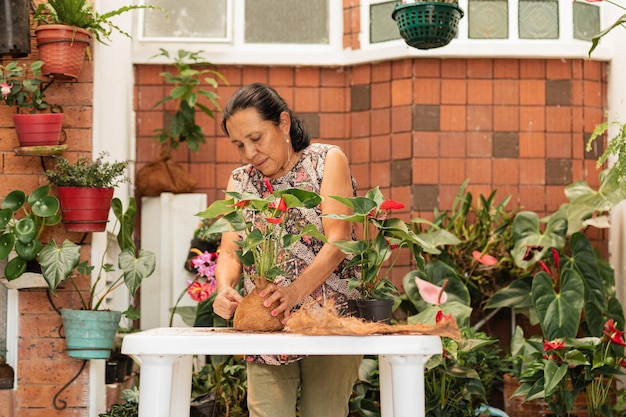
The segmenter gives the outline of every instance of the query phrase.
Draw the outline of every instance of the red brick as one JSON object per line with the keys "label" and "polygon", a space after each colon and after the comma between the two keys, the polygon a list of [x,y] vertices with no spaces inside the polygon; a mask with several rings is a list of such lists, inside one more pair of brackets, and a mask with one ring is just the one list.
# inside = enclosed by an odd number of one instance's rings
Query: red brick
{"label": "red brick", "polygon": [[518,105],[520,102],[520,88],[518,80],[494,80],[494,104],[499,105]]}
{"label": "red brick", "polygon": [[414,90],[413,96],[414,98],[414,104],[440,104],[441,86],[441,81],[437,79],[416,79],[413,86]]}
{"label": "red brick", "polygon": [[519,106],[520,120],[520,132],[541,132],[545,131],[545,107],[535,106]]}
{"label": "red brick", "polygon": [[370,138],[358,138],[356,139],[352,139],[351,154],[351,163],[366,163],[370,161]]}
{"label": "red brick", "polygon": [[500,185],[516,185],[520,183],[519,174],[519,160],[515,159],[493,159],[493,171],[498,174],[494,176],[494,185],[498,185],[498,188],[501,189]]}
{"label": "red brick", "polygon": [[346,117],[344,114],[328,113],[321,113],[320,116],[320,138],[341,138],[346,137],[346,130],[345,121]]}
{"label": "red brick", "polygon": [[583,70],[583,77],[587,80],[602,81],[602,69],[603,63],[598,61],[586,60],[582,60]]}
{"label": "red brick", "polygon": [[412,75],[413,65],[412,60],[408,59],[404,59],[402,60],[392,61],[392,80],[396,80],[404,78],[410,78]]}
{"label": "red brick", "polygon": [[520,105],[524,106],[529,105],[539,105],[544,106],[546,98],[545,95],[545,82],[542,80],[536,80],[532,79],[530,80],[520,80],[519,85]]}
{"label": "red brick", "polygon": [[460,184],[466,179],[465,170],[466,160],[459,158],[454,158],[450,159],[441,159],[440,161],[439,170],[440,184]]}
{"label": "red brick", "polygon": [[440,108],[440,131],[466,131],[466,126],[467,112],[465,106],[446,106],[442,105]]}
{"label": "red brick", "polygon": [[439,134],[436,132],[419,132],[413,134],[413,143],[414,155],[421,157],[439,157]]}
{"label": "red brick", "polygon": [[[408,79],[402,79],[398,80],[394,79],[391,83],[391,105],[395,107],[400,106],[409,105],[413,103],[412,89],[412,80]],[[372,97],[373,100],[373,94]]]}
{"label": "red brick", "polygon": [[293,109],[296,112],[301,113],[316,112],[320,112],[320,88],[304,87],[300,87],[296,89],[295,98],[295,103]]}
{"label": "red brick", "polygon": [[483,80],[469,79],[467,85],[467,102],[469,105],[476,104],[493,104],[493,82],[490,80]]}
{"label": "red brick", "polygon": [[471,183],[478,184],[491,184],[493,179],[492,176],[492,160],[487,158],[468,158],[466,164],[466,177],[470,179]]}
{"label": "red brick", "polygon": [[546,185],[546,210],[549,212],[554,212],[558,210],[562,204],[566,203],[567,199],[564,194],[563,186],[554,186]]}
{"label": "red brick", "polygon": [[413,114],[412,110],[412,106],[400,106],[392,108],[394,109],[391,112],[391,128],[393,133],[400,132],[410,132],[412,129]]}
{"label": "red brick", "polygon": [[391,131],[391,127],[390,123],[391,117],[391,111],[389,108],[372,111],[372,115],[371,134],[376,135],[389,134]]}
{"label": "red brick", "polygon": [[572,74],[571,61],[566,59],[548,59],[546,62],[546,79],[572,79]]}
{"label": "red brick", "polygon": [[439,173],[439,159],[431,158],[414,158],[412,162],[413,179],[412,180],[412,184],[438,184],[440,176]]}
{"label": "red brick", "polygon": [[476,131],[492,131],[494,122],[493,117],[493,108],[490,106],[467,106],[467,130],[471,132]]}
{"label": "red brick", "polygon": [[[42,413],[44,408],[51,407],[54,397],[63,385],[43,385],[40,384],[31,386],[20,386],[17,394],[18,404],[19,408],[38,409]],[[83,381],[73,383],[61,392],[57,398],[57,404],[61,405],[61,401],[65,402],[68,408],[85,407],[89,407],[89,386],[87,381]],[[69,382],[70,376],[68,380],[63,382]]]}
{"label": "red brick", "polygon": [[492,59],[469,59],[467,65],[467,76],[470,78],[479,78],[489,79],[493,78],[493,68],[494,64]]}
{"label": "red brick", "polygon": [[529,185],[541,185],[545,184],[545,159],[520,159],[519,162],[520,172],[520,176],[519,180],[520,184]]}
{"label": "red brick", "polygon": [[538,212],[545,212],[546,210],[545,193],[546,195],[545,187],[542,185],[528,185],[520,184],[520,208],[526,210]]}
{"label": "red brick", "polygon": [[467,104],[467,90],[468,84],[465,80],[447,79],[443,79],[441,85],[441,104]]}
{"label": "red brick", "polygon": [[414,59],[414,65],[413,72],[417,78],[433,78],[438,79],[441,75],[441,69],[442,61],[439,59],[430,59],[427,58],[423,59]]}
{"label": "red brick", "polygon": [[553,106],[547,106],[546,109],[546,132],[572,132],[572,123],[571,108],[567,107]]}
{"label": "red brick", "polygon": [[260,66],[261,67],[252,66],[248,66],[243,69],[242,77],[242,81],[243,85],[249,84],[255,82],[268,83],[268,68]]}
{"label": "red brick", "polygon": [[320,83],[320,68],[316,67],[300,67],[296,69],[296,78],[295,83],[296,87],[319,87]]}
{"label": "red brick", "polygon": [[372,83],[386,82],[391,80],[391,62],[381,62],[379,63],[372,64]]}
{"label": "red brick", "polygon": [[545,157],[545,150],[546,144],[545,133],[541,132],[533,133],[535,132],[529,132],[521,131],[519,140],[520,148],[520,158],[541,158]]}
{"label": "red brick", "polygon": [[597,81],[584,81],[583,85],[584,93],[584,105],[587,106],[601,107],[602,105],[601,83]]}
{"label": "red brick", "polygon": [[488,132],[480,131],[473,132],[469,131],[471,132],[467,132],[467,157],[492,157],[492,134]]}
{"label": "red brick", "polygon": [[382,187],[389,187],[391,184],[390,162],[374,162],[370,164],[370,183]]}
{"label": "red brick", "polygon": [[519,131],[519,111],[517,106],[494,106],[493,113],[493,130],[497,132],[506,131]]}
{"label": "red brick", "polygon": [[405,159],[410,157],[413,155],[412,148],[413,145],[411,135],[410,133],[399,133],[393,135],[391,139],[391,160],[401,159]]}
{"label": "red brick", "polygon": [[389,136],[386,135],[382,136],[373,136],[371,140],[371,156],[370,154],[371,161],[389,161],[391,152],[391,141]]}
{"label": "red brick", "polygon": [[294,84],[295,72],[294,68],[290,67],[279,66],[269,67],[269,74],[268,79],[269,81],[269,85],[275,88],[279,86],[291,86]]}
{"label": "red brick", "polygon": [[385,82],[383,83],[375,83],[371,85],[371,108],[376,109],[387,108],[391,106],[391,87],[390,83]]}
{"label": "red brick", "polygon": [[321,68],[321,85],[324,87],[340,87],[345,88],[346,84],[347,76],[346,70],[342,67],[335,67],[331,68]]}
{"label": "red brick", "polygon": [[351,137],[366,137],[370,135],[370,120],[371,116],[370,112],[350,112],[350,125],[352,130]]}
{"label": "red brick", "polygon": [[466,154],[466,145],[465,134],[461,132],[441,132],[439,136],[440,142],[440,149],[439,154],[443,157],[449,158],[452,157],[463,158]]}
{"label": "red brick", "polygon": [[452,59],[445,59],[441,61],[441,78],[466,78],[467,70],[467,60],[463,59],[458,59],[454,58]]}
{"label": "red brick", "polygon": [[321,110],[327,112],[339,112],[348,111],[348,104],[346,101],[347,94],[345,88],[340,88],[334,87],[332,88],[321,88]]}
{"label": "red brick", "polygon": [[494,79],[515,79],[519,78],[520,70],[519,65],[521,60],[513,59],[495,59],[494,62]]}
{"label": "red brick", "polygon": [[371,65],[367,64],[363,65],[358,65],[352,68],[352,85],[362,85],[371,83]]}
{"label": "red brick", "polygon": [[546,133],[546,158],[572,158],[572,136],[567,133]]}

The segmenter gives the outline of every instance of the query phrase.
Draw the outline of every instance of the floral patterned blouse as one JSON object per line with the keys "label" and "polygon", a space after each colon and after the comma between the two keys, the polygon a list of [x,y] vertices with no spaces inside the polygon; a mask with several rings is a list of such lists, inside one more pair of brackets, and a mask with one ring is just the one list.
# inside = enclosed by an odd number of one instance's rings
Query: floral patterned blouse
{"label": "floral patterned blouse", "polygon": [[[324,144],[312,144],[304,150],[295,166],[288,173],[277,179],[270,179],[270,184],[274,190],[290,188],[297,188],[319,193],[323,177],[326,154],[335,146]],[[296,308],[321,308],[327,300],[332,300],[340,311],[346,311],[348,299],[359,299],[358,291],[348,289],[348,278],[359,273],[355,268],[344,268],[350,258],[346,258],[329,277],[326,281],[305,298]],[[304,236],[290,248],[289,257],[284,266],[286,276],[277,278],[273,283],[283,286],[287,286],[296,279],[311,262],[323,246],[323,242],[313,237]],[[250,164],[233,170],[234,190],[239,193],[248,192],[261,197],[267,195],[268,191],[263,181],[266,177]],[[303,224],[314,224],[323,233],[321,210],[319,206],[311,209],[299,208],[289,210],[285,225],[287,233],[298,234]],[[290,355],[251,355],[246,357],[247,361],[265,364],[278,365],[290,363],[300,359],[304,356]],[[254,266],[246,266],[244,270],[244,283],[246,295],[255,287],[251,278],[254,274]],[[356,196],[356,183],[352,178],[353,192]]]}

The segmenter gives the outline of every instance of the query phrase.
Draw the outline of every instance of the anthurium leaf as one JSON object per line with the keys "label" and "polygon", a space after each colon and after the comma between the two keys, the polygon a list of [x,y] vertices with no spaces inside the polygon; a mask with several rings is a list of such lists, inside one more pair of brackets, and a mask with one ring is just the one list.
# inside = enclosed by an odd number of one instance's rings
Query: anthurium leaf
{"label": "anthurium leaf", "polygon": [[26,195],[23,191],[19,190],[13,190],[6,196],[2,203],[2,208],[6,208],[10,209],[14,212],[18,210],[22,207],[26,201]]}
{"label": "anthurium leaf", "polygon": [[53,216],[57,214],[60,206],[59,201],[56,197],[52,196],[43,196],[40,200],[35,201],[31,204],[32,212],[37,216],[45,218]]}
{"label": "anthurium leaf", "polygon": [[570,337],[575,337],[578,331],[583,304],[584,289],[582,279],[578,273],[571,269],[564,269],[560,277],[560,292],[556,294],[553,284],[552,278],[546,273],[542,271],[534,276],[532,286],[532,294],[533,304],[546,340],[563,339]]}
{"label": "anthurium leaf", "polygon": [[27,262],[26,260],[18,256],[10,260],[7,264],[4,271],[5,278],[9,281],[19,278],[26,270]]}
{"label": "anthurium leaf", "polygon": [[369,199],[373,200],[378,207],[385,199],[378,186],[376,186],[368,191],[366,194],[366,198]]}
{"label": "anthurium leaf", "polygon": [[[540,228],[540,221],[537,213],[526,211],[516,214],[513,224],[513,231],[515,243],[512,253],[516,265],[522,268],[526,268],[533,264],[538,260],[543,258],[546,252],[551,248],[561,249],[565,244],[565,239],[567,231],[567,220],[563,213],[557,212],[552,215],[548,220],[543,234]],[[524,259],[527,252],[530,247],[542,248],[534,252],[534,256],[530,259]]]}
{"label": "anthurium leaf", "polygon": [[154,272],[156,265],[156,257],[154,253],[146,250],[140,250],[138,258],[136,258],[133,250],[129,248],[120,253],[118,260],[118,268],[123,271],[124,281],[131,295],[134,295],[141,284],[143,279],[148,278]]}
{"label": "anthurium leaf", "polygon": [[334,199],[353,209],[353,214],[356,216],[364,216],[368,214],[373,209],[378,206],[376,203],[368,198],[364,197],[354,197],[348,198],[340,196],[330,196]]}
{"label": "anthurium leaf", "polygon": [[43,247],[38,256],[38,260],[42,270],[42,274],[52,292],[56,294],[56,289],[60,282],[69,276],[80,261],[80,246],[73,243],[66,239],[60,248],[53,239],[47,245]]}
{"label": "anthurium leaf", "polygon": [[11,219],[13,214],[13,210],[6,208],[2,209],[0,209],[0,230],[4,230],[7,225]]}
{"label": "anthurium leaf", "polygon": [[301,189],[293,188],[277,190],[275,193],[277,197],[284,197],[288,208],[299,207],[312,208],[317,206],[322,200],[321,196],[313,192]]}
{"label": "anthurium leaf", "polygon": [[532,277],[524,277],[514,281],[508,286],[497,291],[487,302],[484,309],[489,309],[502,307],[506,307],[519,310],[532,307],[531,287],[532,283]]}
{"label": "anthurium leaf", "polygon": [[248,251],[253,249],[264,242],[265,242],[266,238],[259,229],[255,229],[247,235],[243,245],[244,251]]}
{"label": "anthurium leaf", "polygon": [[568,365],[564,363],[560,365],[554,360],[548,360],[545,366],[544,371],[544,386],[545,396],[550,397],[558,389],[561,382],[563,378],[567,375]]}
{"label": "anthurium leaf", "polygon": [[17,255],[24,259],[28,261],[35,259],[42,248],[42,245],[40,241],[35,239],[27,243],[23,243],[19,240],[15,242],[15,251]]}
{"label": "anthurium leaf", "polygon": [[15,244],[15,236],[11,233],[5,233],[0,236],[0,260],[6,259],[9,254],[13,249]]}
{"label": "anthurium leaf", "polygon": [[136,248],[133,237],[134,227],[134,220],[136,212],[136,200],[132,196],[129,200],[128,206],[125,213],[120,198],[113,198],[111,202],[111,208],[120,225],[117,237],[117,241],[121,251],[130,248],[135,252]]}
{"label": "anthurium leaf", "polygon": [[342,252],[349,254],[360,254],[364,253],[367,249],[366,243],[360,240],[356,241],[351,240],[349,241],[337,241],[332,243],[337,246]]}
{"label": "anthurium leaf", "polygon": [[245,230],[247,226],[246,221],[243,215],[240,211],[233,211],[216,220],[208,229],[207,234],[230,232],[240,231]]}
{"label": "anthurium leaf", "polygon": [[235,202],[234,199],[230,199],[226,200],[217,200],[212,203],[207,209],[196,214],[197,216],[210,219],[226,214],[230,213],[236,210],[236,207],[234,207]]}
{"label": "anthurium leaf", "polygon": [[572,253],[571,257],[564,264],[563,269],[572,268],[576,270],[579,276],[583,277],[584,291],[584,302],[585,320],[587,324],[588,330],[592,336],[600,336],[603,334],[604,322],[604,317],[607,311],[606,297],[603,280],[599,273],[599,269],[594,250],[586,236],[580,232],[575,232],[570,239],[570,245]]}
{"label": "anthurium leaf", "polygon": [[28,243],[35,239],[38,231],[37,225],[32,215],[30,215],[18,221],[13,228],[13,232],[16,238],[23,243]]}

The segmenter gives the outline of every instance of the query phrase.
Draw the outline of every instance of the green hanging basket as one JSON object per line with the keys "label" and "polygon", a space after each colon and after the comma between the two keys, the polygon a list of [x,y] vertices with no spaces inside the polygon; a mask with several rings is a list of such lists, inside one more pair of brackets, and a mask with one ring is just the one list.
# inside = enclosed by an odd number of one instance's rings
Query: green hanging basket
{"label": "green hanging basket", "polygon": [[459,21],[463,17],[464,13],[457,3],[433,2],[419,2],[406,4],[402,5],[397,2],[391,17],[396,21],[401,36],[409,46],[419,49],[428,49],[440,47],[447,45],[457,34]]}

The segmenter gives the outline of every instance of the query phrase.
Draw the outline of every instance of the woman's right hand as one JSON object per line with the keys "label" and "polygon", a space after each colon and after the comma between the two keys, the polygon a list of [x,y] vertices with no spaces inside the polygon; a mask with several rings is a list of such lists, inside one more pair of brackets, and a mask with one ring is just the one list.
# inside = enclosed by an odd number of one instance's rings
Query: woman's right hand
{"label": "woman's right hand", "polygon": [[236,290],[231,287],[225,287],[218,289],[218,293],[214,301],[213,305],[213,309],[215,313],[224,319],[229,320],[234,314],[234,312],[237,307],[239,303],[243,298]]}

